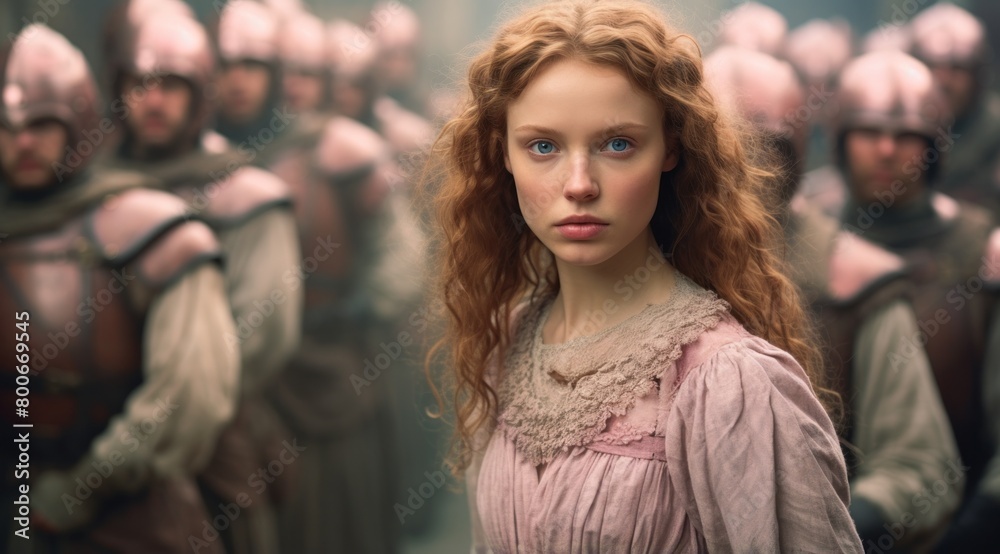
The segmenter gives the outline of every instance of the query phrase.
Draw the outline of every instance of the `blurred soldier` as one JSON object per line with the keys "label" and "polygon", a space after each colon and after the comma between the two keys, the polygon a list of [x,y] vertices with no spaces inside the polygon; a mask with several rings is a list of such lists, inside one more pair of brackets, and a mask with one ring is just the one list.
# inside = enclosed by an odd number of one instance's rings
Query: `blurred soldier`
{"label": "blurred soldier", "polygon": [[943,192],[968,201],[986,205],[996,217],[1000,216],[1000,179],[998,159],[1000,152],[1000,96],[988,89],[990,56],[985,28],[976,18],[961,8],[949,3],[942,3],[933,6],[920,13],[910,24],[912,39],[912,54],[929,66],[945,96],[947,103],[955,117],[954,126],[947,130],[957,137],[936,185]]}
{"label": "blurred soldier", "polygon": [[[335,104],[344,115],[358,114],[358,120],[380,133],[389,144],[394,163],[390,164],[390,190],[376,226],[377,238],[372,243],[378,250],[377,265],[370,281],[380,292],[375,296],[380,311],[391,325],[382,330],[383,336],[394,336],[399,332],[419,331],[422,340],[427,338],[426,326],[414,326],[410,321],[423,319],[415,315],[419,307],[425,283],[426,236],[413,209],[409,184],[418,164],[418,155],[433,140],[433,128],[423,118],[402,108],[393,100],[381,94],[374,71],[378,60],[375,41],[369,40],[361,29],[346,22],[335,22],[330,25],[332,51],[335,55]],[[394,377],[391,382],[396,398],[394,405],[401,449],[408,454],[401,469],[402,487],[399,493],[405,495],[408,487],[425,480],[424,471],[440,468],[440,450],[444,439],[439,425],[427,416],[426,407],[433,403],[418,360],[419,347],[414,346],[410,355],[394,364]],[[416,517],[408,518],[405,530],[418,534],[431,522],[435,509],[431,507],[422,509]]]}
{"label": "blurred soldier", "polygon": [[346,21],[338,20],[329,25],[330,50],[334,66],[334,105],[337,112],[365,124],[383,136],[390,144],[397,155],[404,157],[417,153],[428,146],[433,139],[433,128],[423,117],[405,109],[394,100],[384,95],[376,72],[379,55],[377,43],[367,37],[362,29]]}
{"label": "blurred soldier", "polygon": [[[840,213],[843,226],[903,257],[913,267],[914,303],[920,328],[919,342],[924,344],[966,469],[966,501],[946,539],[947,552],[983,551],[974,547],[995,547],[1000,536],[1000,461],[994,455],[1000,424],[1000,330],[994,305],[1000,279],[1000,236],[985,211],[931,190],[940,169],[941,152],[953,144],[945,102],[936,87],[930,71],[916,59],[899,52],[875,52],[856,59],[843,71],[838,101],[840,110],[835,122],[838,161],[843,168],[850,196]],[[942,495],[936,485],[931,497],[920,502],[922,508]]]}
{"label": "blurred soldier", "polygon": [[276,134],[280,133],[295,116],[279,105],[282,85],[278,54],[278,19],[272,11],[263,5],[247,0],[235,0],[226,4],[219,17],[217,35],[217,46],[222,68],[216,80],[218,110],[215,130],[237,145],[253,141],[257,157],[270,146]]}
{"label": "blurred soldier", "polygon": [[335,111],[339,114],[353,119],[373,128],[377,127],[374,111],[374,102],[379,95],[379,91],[375,68],[378,53],[376,43],[367,36],[361,28],[345,20],[334,20],[327,25],[329,55],[333,65],[333,102]]}
{"label": "blurred soldier", "polygon": [[851,28],[844,20],[831,21],[815,19],[802,25],[789,34],[782,51],[784,57],[794,68],[806,90],[806,97],[797,110],[788,116],[795,120],[795,125],[806,125],[809,131],[809,139],[805,169],[813,169],[828,163],[830,148],[828,142],[828,108],[836,87],[836,78],[845,64],[850,60],[853,52]]}
{"label": "blurred soldier", "polygon": [[425,116],[428,112],[428,98],[419,88],[419,80],[421,72],[421,24],[416,14],[408,5],[395,1],[378,3],[373,9],[366,28],[374,29],[377,43],[376,73],[380,90],[406,110]]}
{"label": "blurred soldier", "polygon": [[[218,512],[246,494],[254,500],[248,506],[240,503],[245,512],[221,534],[230,552],[271,552],[276,548],[275,525],[268,497],[252,484],[252,476],[276,457],[269,450],[261,428],[270,427],[259,395],[295,350],[299,337],[302,295],[297,270],[300,264],[290,192],[286,184],[271,173],[244,165],[251,147],[245,144],[235,150],[212,144],[205,127],[213,107],[204,93],[213,76],[214,62],[210,41],[202,26],[190,18],[162,16],[143,22],[125,52],[117,76],[129,114],[125,139],[109,165],[143,172],[156,178],[159,185],[186,200],[190,212],[208,223],[218,236],[226,256],[226,283],[238,333],[226,338],[226,346],[242,354],[242,402],[235,421],[222,436],[214,459],[201,478],[212,510]],[[142,94],[129,93],[137,87],[143,88]]]}
{"label": "blurred soldier", "polygon": [[[374,242],[383,250],[377,275],[385,294],[382,301],[394,307],[399,316],[407,318],[412,308],[418,305],[423,283],[424,232],[419,226],[411,205],[409,184],[417,166],[416,160],[433,139],[433,129],[428,121],[416,114],[405,110],[393,100],[381,94],[374,73],[377,56],[374,42],[368,39],[361,29],[345,21],[335,21],[329,25],[330,45],[334,68],[334,111],[356,120],[381,134],[390,147],[388,153],[393,162],[387,165],[389,190],[381,223],[380,238]],[[422,376],[414,386],[424,382]]]}
{"label": "blurred soldier", "polygon": [[[29,415],[12,423],[32,423],[23,451],[30,455],[30,492],[15,472],[17,445],[5,449],[4,503],[9,511],[20,493],[30,495],[30,541],[14,534],[23,525],[7,514],[4,541],[13,552],[178,552],[190,549],[192,537],[202,537],[208,517],[192,476],[209,462],[220,429],[232,418],[238,390],[238,352],[226,347],[226,338],[235,333],[221,269],[219,245],[206,225],[188,220],[183,202],[171,194],[140,188],[142,176],[92,170],[89,163],[97,141],[113,122],[99,118],[95,83],[81,53],[51,29],[36,24],[23,30],[0,67],[0,238],[0,303],[7,318],[0,349],[9,361],[22,352],[15,341],[30,345],[30,362],[17,368],[30,379]],[[15,366],[4,364],[3,402],[14,407]],[[221,545],[210,545],[202,552],[221,552]]]}
{"label": "blurred soldier", "polygon": [[788,30],[788,25],[785,18],[781,13],[774,9],[756,2],[745,2],[721,15],[721,26],[714,44],[715,48],[727,45],[735,46],[765,53],[773,56],[779,54]]}
{"label": "blurred soldier", "polygon": [[131,42],[138,27],[145,19],[154,17],[159,13],[185,16],[194,18],[195,14],[184,0],[124,0],[108,11],[101,34],[101,65],[99,86],[103,87],[102,92],[111,100],[107,106],[107,117],[115,121],[115,128],[101,144],[101,156],[109,151],[113,152],[119,145],[122,139],[123,123],[127,114],[123,108],[122,99],[118,97],[120,86],[114,82],[114,73],[121,64],[121,56]]}
{"label": "blurred soldier", "polygon": [[254,164],[271,171],[291,185],[293,181],[300,184],[311,177],[313,157],[324,128],[331,115],[331,75],[325,27],[321,20],[304,11],[294,11],[285,14],[282,20],[278,43],[283,89],[284,110],[293,116],[287,127],[276,133],[276,138],[254,158]]}
{"label": "blurred soldier", "polygon": [[331,66],[328,54],[326,29],[322,21],[317,17],[305,11],[298,11],[288,14],[283,18],[278,39],[279,55],[282,77],[283,98],[289,109],[297,113],[319,113],[330,109]]}
{"label": "blurred soldier", "polygon": [[[388,298],[372,274],[381,254],[378,231],[388,186],[389,147],[371,130],[347,117],[334,117],[327,125],[315,156],[314,178],[293,181],[305,280],[305,302],[302,345],[271,390],[271,399],[294,433],[310,446],[297,463],[301,474],[280,513],[282,552],[354,552],[377,553],[395,552],[400,524],[392,508],[397,501],[395,483],[396,471],[388,390],[409,340],[383,334],[385,316],[379,312]],[[336,249],[325,250],[318,248],[316,237],[334,237]],[[405,272],[393,277],[406,280]]]}
{"label": "blurred soldier", "polygon": [[[908,297],[902,259],[848,232],[839,230],[835,220],[822,216],[799,199],[792,201],[804,158],[804,130],[790,117],[805,98],[790,66],[761,53],[725,47],[706,58],[706,78],[722,102],[753,123],[766,140],[774,145],[780,167],[779,198],[791,273],[813,311],[825,349],[829,379],[847,404],[842,437],[855,446],[847,454],[851,486],[851,514],[867,551],[873,545],[882,551],[928,543],[938,537],[960,501],[961,483],[951,487],[926,512],[913,509],[912,500],[950,471],[960,480],[962,475],[957,449],[924,349],[915,341],[920,331]],[[904,514],[910,514],[902,535],[886,531],[897,522],[906,521]]]}

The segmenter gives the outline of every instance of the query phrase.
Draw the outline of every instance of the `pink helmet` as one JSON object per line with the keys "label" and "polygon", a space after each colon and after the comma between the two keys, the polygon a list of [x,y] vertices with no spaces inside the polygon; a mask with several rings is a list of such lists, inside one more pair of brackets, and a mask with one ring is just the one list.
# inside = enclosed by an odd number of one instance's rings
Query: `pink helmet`
{"label": "pink helmet", "polygon": [[377,45],[373,39],[367,35],[363,29],[345,20],[334,20],[328,24],[329,41],[328,46],[335,73],[338,77],[350,80],[361,78],[374,70],[374,66],[378,52]]}
{"label": "pink helmet", "polygon": [[850,26],[845,21],[831,21],[820,19],[814,19],[797,28],[788,35],[783,48],[783,57],[790,62],[804,82],[810,84],[823,84],[831,82],[851,58],[853,53],[852,38]]}
{"label": "pink helmet", "polygon": [[140,24],[123,56],[122,70],[140,77],[150,75],[162,76],[173,75],[184,79],[192,87],[192,115],[185,131],[185,140],[194,141],[207,124],[212,111],[212,104],[207,97],[206,92],[212,81],[215,69],[214,52],[206,30],[199,22],[188,17],[174,14],[162,14]]}
{"label": "pink helmet", "polygon": [[[82,53],[62,35],[43,25],[33,24],[23,29],[13,42],[4,60],[0,61],[0,120],[4,126],[17,130],[43,119],[55,119],[67,128],[67,145],[75,150],[78,144],[87,140],[86,134],[98,127],[100,121],[96,82]],[[78,172],[93,155],[93,148],[79,150],[80,156],[84,161],[72,169]]]}
{"label": "pink helmet", "polygon": [[743,119],[752,122],[755,128],[765,132],[765,138],[783,158],[776,189],[784,202],[790,201],[797,187],[806,155],[808,123],[798,117],[798,110],[804,103],[804,93],[798,77],[790,64],[763,53],[732,46],[723,46],[705,58],[704,65],[705,83],[721,107]]}
{"label": "pink helmet", "polygon": [[928,8],[916,16],[910,23],[910,32],[912,39],[911,52],[913,56],[929,65],[938,64],[948,64],[967,68],[977,72],[983,70],[988,62],[989,54],[985,28],[980,21],[967,11],[951,3],[939,3]]}
{"label": "pink helmet", "polygon": [[[184,16],[195,20],[196,16],[187,3],[180,0],[126,0],[110,10],[105,20],[102,35],[102,50],[104,65],[105,84],[115,88],[115,77],[120,73],[123,54],[134,38],[134,34],[145,20],[161,15]],[[116,95],[113,89],[109,94]]]}
{"label": "pink helmet", "polygon": [[715,42],[716,46],[732,45],[763,52],[772,55],[777,55],[783,45],[788,28],[787,22],[783,15],[774,9],[756,2],[746,2],[721,15],[722,25]]}
{"label": "pink helmet", "polygon": [[226,63],[248,60],[272,65],[278,61],[278,21],[276,15],[264,5],[247,0],[235,0],[225,5],[221,13],[218,24],[218,47],[221,60]]}
{"label": "pink helmet", "polygon": [[845,163],[843,137],[851,130],[863,128],[873,128],[895,133],[914,133],[933,141],[942,127],[946,127],[952,121],[952,115],[929,69],[918,60],[902,52],[886,50],[869,53],[856,58],[846,66],[840,77],[840,87],[837,97],[837,112],[832,120],[837,142],[837,158],[840,163]]}
{"label": "pink helmet", "polygon": [[319,18],[307,12],[297,12],[288,15],[283,19],[278,39],[279,58],[283,67],[296,69],[309,72],[320,73],[327,71],[330,66],[328,39],[324,24]]}

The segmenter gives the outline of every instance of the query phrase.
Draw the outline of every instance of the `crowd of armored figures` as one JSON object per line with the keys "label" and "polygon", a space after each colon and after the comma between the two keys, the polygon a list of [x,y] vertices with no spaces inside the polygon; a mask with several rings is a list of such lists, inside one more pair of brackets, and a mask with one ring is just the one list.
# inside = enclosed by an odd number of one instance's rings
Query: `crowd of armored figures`
{"label": "crowd of armored figures", "polygon": [[[434,230],[418,196],[434,189],[417,162],[431,147],[441,123],[459,113],[468,94],[422,89],[420,24],[412,10],[396,1],[377,5],[368,22],[324,21],[296,2],[229,1],[204,25],[181,0],[127,0],[109,11],[101,37],[101,63],[92,70],[79,49],[46,25],[29,24],[13,36],[0,58],[0,302],[3,412],[13,430],[3,469],[5,544],[9,552],[396,552],[406,524],[428,497],[417,487],[443,487],[439,436],[426,432],[424,356],[434,334],[426,260]],[[766,201],[784,232],[783,258],[814,322],[829,386],[845,400],[841,437],[850,483],[850,514],[866,552],[914,551],[979,552],[1000,544],[1000,308],[1000,99],[989,87],[991,56],[983,23],[951,3],[931,6],[901,25],[880,27],[859,41],[841,21],[814,20],[790,31],[781,13],[749,2],[720,17],[703,59],[703,79],[719,108],[743,120],[779,168]],[[511,224],[521,233],[524,219],[512,214]]]}

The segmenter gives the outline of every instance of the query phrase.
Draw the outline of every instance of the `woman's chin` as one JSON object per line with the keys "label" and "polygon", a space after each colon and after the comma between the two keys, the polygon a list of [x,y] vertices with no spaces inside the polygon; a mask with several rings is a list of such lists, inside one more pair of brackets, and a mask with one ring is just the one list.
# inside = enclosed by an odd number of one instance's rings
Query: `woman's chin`
{"label": "woman's chin", "polygon": [[607,261],[612,257],[614,253],[609,251],[608,246],[594,243],[567,244],[562,243],[549,248],[556,260],[568,265],[578,267],[589,267],[599,265]]}

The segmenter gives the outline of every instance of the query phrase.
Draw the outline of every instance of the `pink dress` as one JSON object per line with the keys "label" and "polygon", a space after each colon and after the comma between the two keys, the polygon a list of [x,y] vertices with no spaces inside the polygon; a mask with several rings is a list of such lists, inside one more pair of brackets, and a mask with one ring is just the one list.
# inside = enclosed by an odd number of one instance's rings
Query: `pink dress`
{"label": "pink dress", "polygon": [[737,552],[863,552],[848,511],[849,491],[844,461],[832,423],[810,389],[803,370],[787,353],[746,332],[727,312],[727,304],[681,275],[667,303],[647,306],[642,312],[596,335],[553,345],[542,344],[541,329],[551,305],[551,298],[526,307],[515,318],[515,332],[498,388],[499,404],[495,428],[469,472],[476,552],[549,554],[596,553]]}

